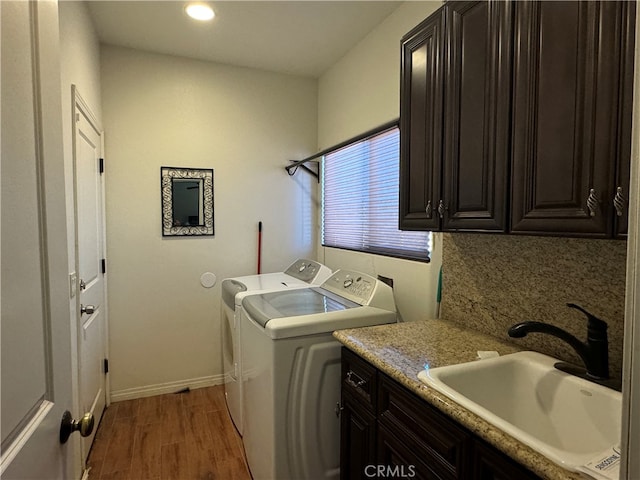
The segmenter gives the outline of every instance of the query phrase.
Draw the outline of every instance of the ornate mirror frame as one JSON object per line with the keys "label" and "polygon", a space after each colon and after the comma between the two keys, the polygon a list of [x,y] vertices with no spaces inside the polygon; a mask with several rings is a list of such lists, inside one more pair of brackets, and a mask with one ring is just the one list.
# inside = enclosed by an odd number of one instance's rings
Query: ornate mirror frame
{"label": "ornate mirror frame", "polygon": [[[209,236],[214,235],[213,184],[213,169],[176,168],[162,166],[161,171],[162,228],[162,236]],[[181,183],[185,184],[187,190],[198,189],[188,199],[192,203],[189,207],[194,215],[188,215],[188,221],[178,218],[176,212],[177,191],[176,187]]]}

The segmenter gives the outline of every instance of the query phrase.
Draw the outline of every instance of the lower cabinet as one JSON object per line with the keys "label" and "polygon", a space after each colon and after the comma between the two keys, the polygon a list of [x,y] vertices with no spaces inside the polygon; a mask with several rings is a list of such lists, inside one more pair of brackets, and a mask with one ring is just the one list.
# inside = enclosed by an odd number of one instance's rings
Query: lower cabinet
{"label": "lower cabinet", "polygon": [[341,479],[352,479],[367,478],[365,473],[375,457],[376,435],[376,420],[373,413],[363,406],[349,394],[343,391],[341,401],[341,444],[340,457]]}
{"label": "lower cabinet", "polygon": [[518,464],[509,459],[502,453],[498,451],[489,445],[478,439],[474,442],[473,457],[473,471],[472,478],[483,480],[534,480],[540,478],[535,475]]}
{"label": "lower cabinet", "polygon": [[466,429],[453,420],[346,348],[342,349],[341,480],[384,478],[510,480],[514,479],[531,480],[540,478]]}
{"label": "lower cabinet", "polygon": [[440,478],[419,455],[419,451],[409,448],[402,437],[391,431],[382,424],[378,424],[378,428],[377,453],[373,467],[369,467],[367,472],[370,476],[374,471],[377,478],[417,478],[436,479]]}

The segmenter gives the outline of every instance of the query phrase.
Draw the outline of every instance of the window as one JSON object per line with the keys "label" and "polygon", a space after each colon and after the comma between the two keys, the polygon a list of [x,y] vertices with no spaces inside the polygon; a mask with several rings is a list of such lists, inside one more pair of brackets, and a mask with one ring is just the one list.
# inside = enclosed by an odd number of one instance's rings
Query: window
{"label": "window", "polygon": [[393,127],[362,140],[357,141],[325,155],[323,159],[322,194],[322,245],[332,247],[424,261],[429,261],[431,242],[431,232],[421,232],[399,231],[398,226],[399,202],[399,128]]}

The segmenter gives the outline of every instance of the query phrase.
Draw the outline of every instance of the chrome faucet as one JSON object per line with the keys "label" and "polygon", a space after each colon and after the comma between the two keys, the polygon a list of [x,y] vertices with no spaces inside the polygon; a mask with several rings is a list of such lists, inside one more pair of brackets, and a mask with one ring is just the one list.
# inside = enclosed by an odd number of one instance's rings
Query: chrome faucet
{"label": "chrome faucet", "polygon": [[[530,333],[545,333],[556,337],[566,342],[573,348],[583,361],[586,369],[586,376],[596,381],[609,380],[607,323],[599,319],[580,306],[569,302],[566,306],[579,310],[587,316],[588,324],[587,343],[582,342],[569,333],[555,326],[541,322],[531,321],[522,322],[514,325],[508,330],[509,337],[521,338]],[[571,369],[563,368],[564,364],[556,364],[556,368],[574,373]]]}

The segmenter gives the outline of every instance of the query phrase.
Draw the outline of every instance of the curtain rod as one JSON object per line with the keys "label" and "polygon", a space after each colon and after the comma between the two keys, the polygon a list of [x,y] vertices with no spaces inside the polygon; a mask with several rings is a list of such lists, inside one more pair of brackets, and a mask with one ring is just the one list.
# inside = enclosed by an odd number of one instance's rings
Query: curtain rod
{"label": "curtain rod", "polygon": [[[384,131],[398,126],[399,122],[399,118],[392,121],[387,123],[386,123],[340,143],[299,161],[295,161],[290,165],[285,167],[285,169],[290,176],[294,175],[298,166],[320,157],[351,144],[371,137]],[[309,169],[314,175],[318,176],[314,172]]]}

